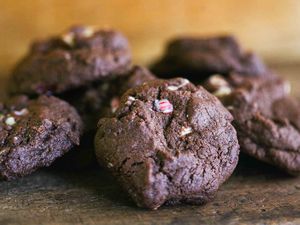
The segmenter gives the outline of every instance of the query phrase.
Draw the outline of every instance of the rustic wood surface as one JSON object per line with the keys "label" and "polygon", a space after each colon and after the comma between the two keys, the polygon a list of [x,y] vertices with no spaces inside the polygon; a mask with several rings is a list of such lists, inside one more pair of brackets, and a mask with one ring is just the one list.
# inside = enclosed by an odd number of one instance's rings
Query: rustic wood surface
{"label": "rustic wood surface", "polygon": [[[240,162],[234,174],[220,189],[214,201],[202,206],[191,206],[187,205],[173,206],[164,206],[155,212],[137,208],[108,174],[100,168],[95,168],[83,171],[63,171],[52,168],[43,169],[25,178],[10,182],[0,182],[0,225],[15,224],[34,224],[38,225],[45,224],[138,224],[146,225],[155,224],[273,224],[300,224],[300,178],[291,177],[272,167],[261,163],[242,155]],[[296,66],[275,68],[284,76],[292,81],[293,93],[300,96],[299,88],[300,82],[298,75],[300,67]],[[5,83],[0,81],[2,85]]]}

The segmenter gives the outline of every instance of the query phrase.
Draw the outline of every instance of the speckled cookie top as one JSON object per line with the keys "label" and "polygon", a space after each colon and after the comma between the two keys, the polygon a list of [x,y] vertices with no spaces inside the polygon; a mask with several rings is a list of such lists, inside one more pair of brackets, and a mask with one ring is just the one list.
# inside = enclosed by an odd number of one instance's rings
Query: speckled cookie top
{"label": "speckled cookie top", "polygon": [[274,75],[269,75],[268,78],[250,77],[245,77],[238,75],[232,75],[227,78],[219,76],[214,76],[209,79],[206,86],[211,92],[218,96],[231,112],[234,117],[234,124],[237,130],[242,151],[243,151],[263,161],[270,163],[283,169],[292,174],[299,174],[300,170],[300,103],[295,99],[289,95],[290,91],[290,86],[288,82],[281,79]]}
{"label": "speckled cookie top", "polygon": [[131,54],[127,39],[119,32],[112,30],[95,30],[91,27],[79,26],[70,28],[66,33],[52,37],[43,41],[38,41],[33,43],[29,53],[25,56],[15,68],[12,75],[10,83],[10,92],[15,93],[40,94],[49,92],[56,93],[60,93],[72,89],[84,86],[93,81],[108,79],[124,74],[130,69],[131,59]]}
{"label": "speckled cookie top", "polygon": [[168,80],[154,80],[129,90],[122,96],[120,105],[115,114],[114,118],[105,118],[100,120],[98,126],[99,128],[95,140],[97,157],[100,163],[112,171],[139,206],[155,209],[165,203],[187,202],[200,204],[211,199],[220,185],[229,177],[236,165],[238,158],[239,147],[235,131],[231,124],[232,116],[222,105],[217,98],[213,96],[201,87],[197,88],[187,80],[182,78]]}
{"label": "speckled cookie top", "polygon": [[22,96],[13,99],[6,103],[1,105],[0,110],[0,178],[9,179],[25,175],[33,171],[38,167],[50,165],[53,160],[67,151],[73,146],[79,144],[79,140],[82,129],[82,125],[81,120],[75,109],[65,102],[54,97],[41,96],[36,100],[28,100],[26,97]]}

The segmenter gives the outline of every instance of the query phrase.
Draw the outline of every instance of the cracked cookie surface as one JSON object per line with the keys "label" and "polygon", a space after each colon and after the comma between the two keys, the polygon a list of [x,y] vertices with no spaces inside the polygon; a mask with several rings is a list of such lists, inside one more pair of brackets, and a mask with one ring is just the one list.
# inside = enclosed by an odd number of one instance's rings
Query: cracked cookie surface
{"label": "cracked cookie surface", "polygon": [[[234,74],[226,78],[219,76],[211,77],[205,85],[209,91],[217,95],[230,111],[234,118],[234,125],[237,131],[240,145],[242,151],[260,160],[276,166],[292,174],[300,174],[300,103],[289,94],[290,88],[288,83],[274,75],[262,78],[246,77]],[[224,92],[225,88],[230,91]]]}
{"label": "cracked cookie surface", "polygon": [[93,30],[92,28],[84,26],[76,26],[71,28],[64,34],[60,36],[55,36],[45,40],[34,42],[29,52],[16,67],[13,72],[11,77],[9,91],[13,94],[30,94],[28,95],[51,93],[57,94],[69,90],[86,86],[92,82],[114,77],[127,72],[131,65],[131,54],[127,40],[121,33],[113,30]]}
{"label": "cracked cookie surface", "polygon": [[164,78],[169,78],[179,76],[183,76],[189,79],[195,83],[199,83],[211,75],[216,74],[221,74],[226,75],[232,72],[241,73],[241,74],[255,76],[262,75],[267,71],[262,61],[253,53],[242,50],[235,38],[231,36],[217,36],[215,37],[206,38],[188,37],[184,37],[175,39],[169,42],[166,48],[165,53],[161,59],[152,65],[152,71],[157,75]]}
{"label": "cracked cookie surface", "polygon": [[98,131],[95,138],[96,154],[99,162],[113,173],[138,206],[155,209],[165,203],[172,204],[183,202],[187,203],[202,204],[212,199],[219,187],[233,172],[238,160],[239,147],[235,130],[231,124],[232,116],[222,105],[218,99],[201,87],[197,88],[187,80],[182,78],[167,80],[158,80],[150,81],[140,86],[131,89],[122,96],[120,105],[113,118],[106,118],[99,120]]}
{"label": "cracked cookie surface", "polygon": [[35,100],[29,100],[24,95],[10,100],[6,103],[0,105],[0,178],[8,180],[24,176],[31,173],[40,167],[49,166],[54,160],[70,150],[74,146],[79,144],[80,135],[82,130],[82,123],[80,118],[75,109],[65,102],[57,98],[53,97],[41,96]]}

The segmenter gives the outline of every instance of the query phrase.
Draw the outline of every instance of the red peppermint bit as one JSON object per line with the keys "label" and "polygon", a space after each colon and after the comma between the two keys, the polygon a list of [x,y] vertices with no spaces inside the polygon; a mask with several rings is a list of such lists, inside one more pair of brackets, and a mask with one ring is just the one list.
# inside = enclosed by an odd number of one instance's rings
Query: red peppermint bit
{"label": "red peppermint bit", "polygon": [[114,97],[111,101],[110,103],[111,107],[112,114],[113,113],[115,113],[119,106],[120,102],[119,98],[118,97]]}
{"label": "red peppermint bit", "polygon": [[172,113],[173,111],[173,106],[167,99],[163,99],[161,100],[155,100],[154,104],[157,111],[160,112],[167,114],[168,113]]}

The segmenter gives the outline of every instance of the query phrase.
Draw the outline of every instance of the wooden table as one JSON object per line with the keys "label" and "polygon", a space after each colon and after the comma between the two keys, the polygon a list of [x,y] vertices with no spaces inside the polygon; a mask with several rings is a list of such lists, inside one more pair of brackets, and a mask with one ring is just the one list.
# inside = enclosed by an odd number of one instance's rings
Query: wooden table
{"label": "wooden table", "polygon": [[[99,168],[95,168],[83,171],[63,171],[52,168],[43,169],[27,177],[11,182],[0,182],[0,225],[13,224],[96,224],[141,224],[145,225],[156,224],[245,224],[300,224],[300,178],[290,177],[274,168],[242,155],[238,167],[231,178],[222,186],[213,202],[202,206],[191,206],[187,205],[173,206],[165,206],[156,211],[150,211],[137,208],[133,203],[108,174]],[[300,71],[300,66],[289,66],[277,68],[284,76],[292,81],[293,93],[300,96],[300,80],[297,76]]]}

